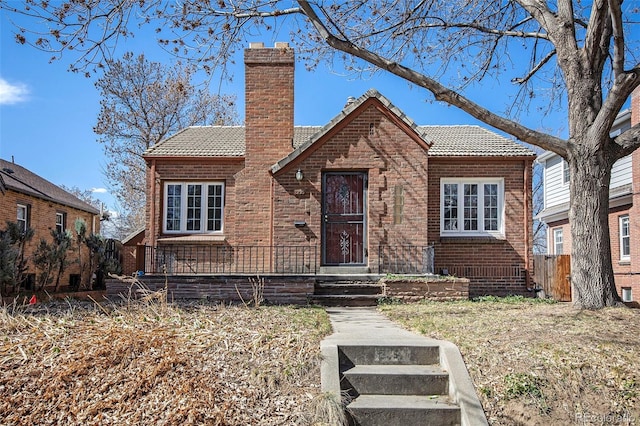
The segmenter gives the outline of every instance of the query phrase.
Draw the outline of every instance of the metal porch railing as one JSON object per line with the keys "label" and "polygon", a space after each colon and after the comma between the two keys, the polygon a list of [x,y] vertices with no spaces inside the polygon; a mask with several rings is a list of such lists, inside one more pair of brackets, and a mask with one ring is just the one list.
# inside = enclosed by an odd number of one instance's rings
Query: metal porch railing
{"label": "metal porch railing", "polygon": [[169,245],[157,247],[144,246],[144,261],[138,261],[139,268],[144,264],[144,273],[149,274],[187,275],[196,274],[221,275],[228,274],[316,274],[318,269],[318,250],[316,246],[210,246],[188,245]]}
{"label": "metal porch railing", "polygon": [[428,246],[400,245],[398,246],[380,245],[378,255],[378,269],[380,274],[388,273],[389,274],[434,274],[434,246]]}

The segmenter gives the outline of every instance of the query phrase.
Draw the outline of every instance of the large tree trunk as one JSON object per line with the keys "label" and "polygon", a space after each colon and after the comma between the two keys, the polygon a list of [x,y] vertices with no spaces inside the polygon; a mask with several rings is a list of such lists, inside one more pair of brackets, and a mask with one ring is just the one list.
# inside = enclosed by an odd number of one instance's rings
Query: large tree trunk
{"label": "large tree trunk", "polygon": [[587,152],[583,144],[581,152],[567,155],[571,175],[570,184],[570,204],[569,217],[572,241],[571,254],[571,278],[574,305],[580,308],[595,309],[617,305],[620,301],[615,285],[613,272],[608,218],[609,210],[609,190],[612,162],[602,150],[595,154]]}

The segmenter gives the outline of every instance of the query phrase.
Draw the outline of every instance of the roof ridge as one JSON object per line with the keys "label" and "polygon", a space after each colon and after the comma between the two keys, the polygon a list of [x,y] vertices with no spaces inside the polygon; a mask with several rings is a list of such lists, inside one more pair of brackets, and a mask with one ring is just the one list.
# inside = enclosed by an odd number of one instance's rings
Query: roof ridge
{"label": "roof ridge", "polygon": [[[3,167],[0,171],[5,176],[18,184],[12,188],[15,191],[23,193],[49,201],[94,214],[98,214],[98,209],[78,197],[72,193],[30,170],[29,169],[14,162],[11,163],[6,160],[0,159],[0,164]],[[3,169],[12,167],[18,169],[13,173],[7,173]],[[6,189],[13,186],[5,182]]]}
{"label": "roof ridge", "polygon": [[[6,167],[3,167],[0,171],[6,176],[13,180],[17,181],[41,195],[50,199],[52,199],[50,196],[32,185],[19,178],[19,176],[14,176],[15,172],[9,173],[5,171]],[[24,167],[19,165],[15,163],[11,163],[12,166],[16,166],[20,168],[25,172],[29,173],[41,179],[46,180],[40,176],[32,172]],[[5,159],[1,161],[6,161]]]}

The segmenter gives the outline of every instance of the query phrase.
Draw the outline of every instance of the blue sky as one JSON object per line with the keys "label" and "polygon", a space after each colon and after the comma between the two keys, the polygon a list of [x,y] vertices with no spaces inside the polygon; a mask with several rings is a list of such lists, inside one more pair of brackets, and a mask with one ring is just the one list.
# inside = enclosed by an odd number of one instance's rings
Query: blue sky
{"label": "blue sky", "polygon": [[[49,63],[49,54],[15,43],[13,34],[16,29],[9,23],[4,11],[0,11],[0,157],[23,166],[56,184],[95,190],[95,196],[114,209],[113,197],[105,191],[106,185],[102,172],[106,162],[102,148],[92,130],[99,111],[99,96],[94,84],[95,79],[68,72],[68,58]],[[358,97],[371,88],[377,89],[416,122],[423,125],[482,124],[455,108],[429,101],[432,97],[423,89],[417,88],[394,76],[380,73],[370,78],[360,79],[332,72],[323,64],[311,73],[300,63],[296,66],[295,85],[295,124],[300,125],[324,125],[343,108],[348,96]],[[244,81],[242,59],[238,57],[231,69],[234,74],[233,83],[223,82],[221,93],[237,95],[239,117],[244,118]],[[150,37],[138,37],[121,48],[144,54],[151,60],[168,61],[172,58],[159,49]],[[499,81],[492,80],[474,95],[489,100],[489,108],[499,112],[502,106],[493,102],[493,94],[502,87]],[[529,117],[523,121],[534,129],[541,126],[540,117]],[[565,117],[547,120],[546,125],[564,122]],[[211,83],[212,91],[217,92],[220,81],[215,79]],[[269,47],[275,40],[266,38],[249,41],[262,41]],[[553,134],[561,134],[563,129],[559,127],[552,129]]]}

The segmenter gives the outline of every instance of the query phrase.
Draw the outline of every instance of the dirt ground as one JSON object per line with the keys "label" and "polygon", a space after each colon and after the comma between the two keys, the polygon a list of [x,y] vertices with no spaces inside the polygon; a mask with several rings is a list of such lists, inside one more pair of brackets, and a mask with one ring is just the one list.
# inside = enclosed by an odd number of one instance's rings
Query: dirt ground
{"label": "dirt ground", "polygon": [[460,348],[490,423],[496,425],[640,425],[640,309],[613,308],[596,311],[580,311],[567,304],[538,303],[513,299],[505,301],[457,302],[382,306],[381,310],[391,318],[418,332],[430,337],[452,341]]}
{"label": "dirt ground", "polygon": [[165,303],[136,303],[120,306],[75,302],[53,302],[26,307],[0,307],[0,425],[36,425],[53,424],[76,425],[250,425],[295,425],[312,423],[320,392],[319,351],[320,339],[331,331],[326,314],[322,309],[275,307],[248,308],[219,305],[169,305]]}

